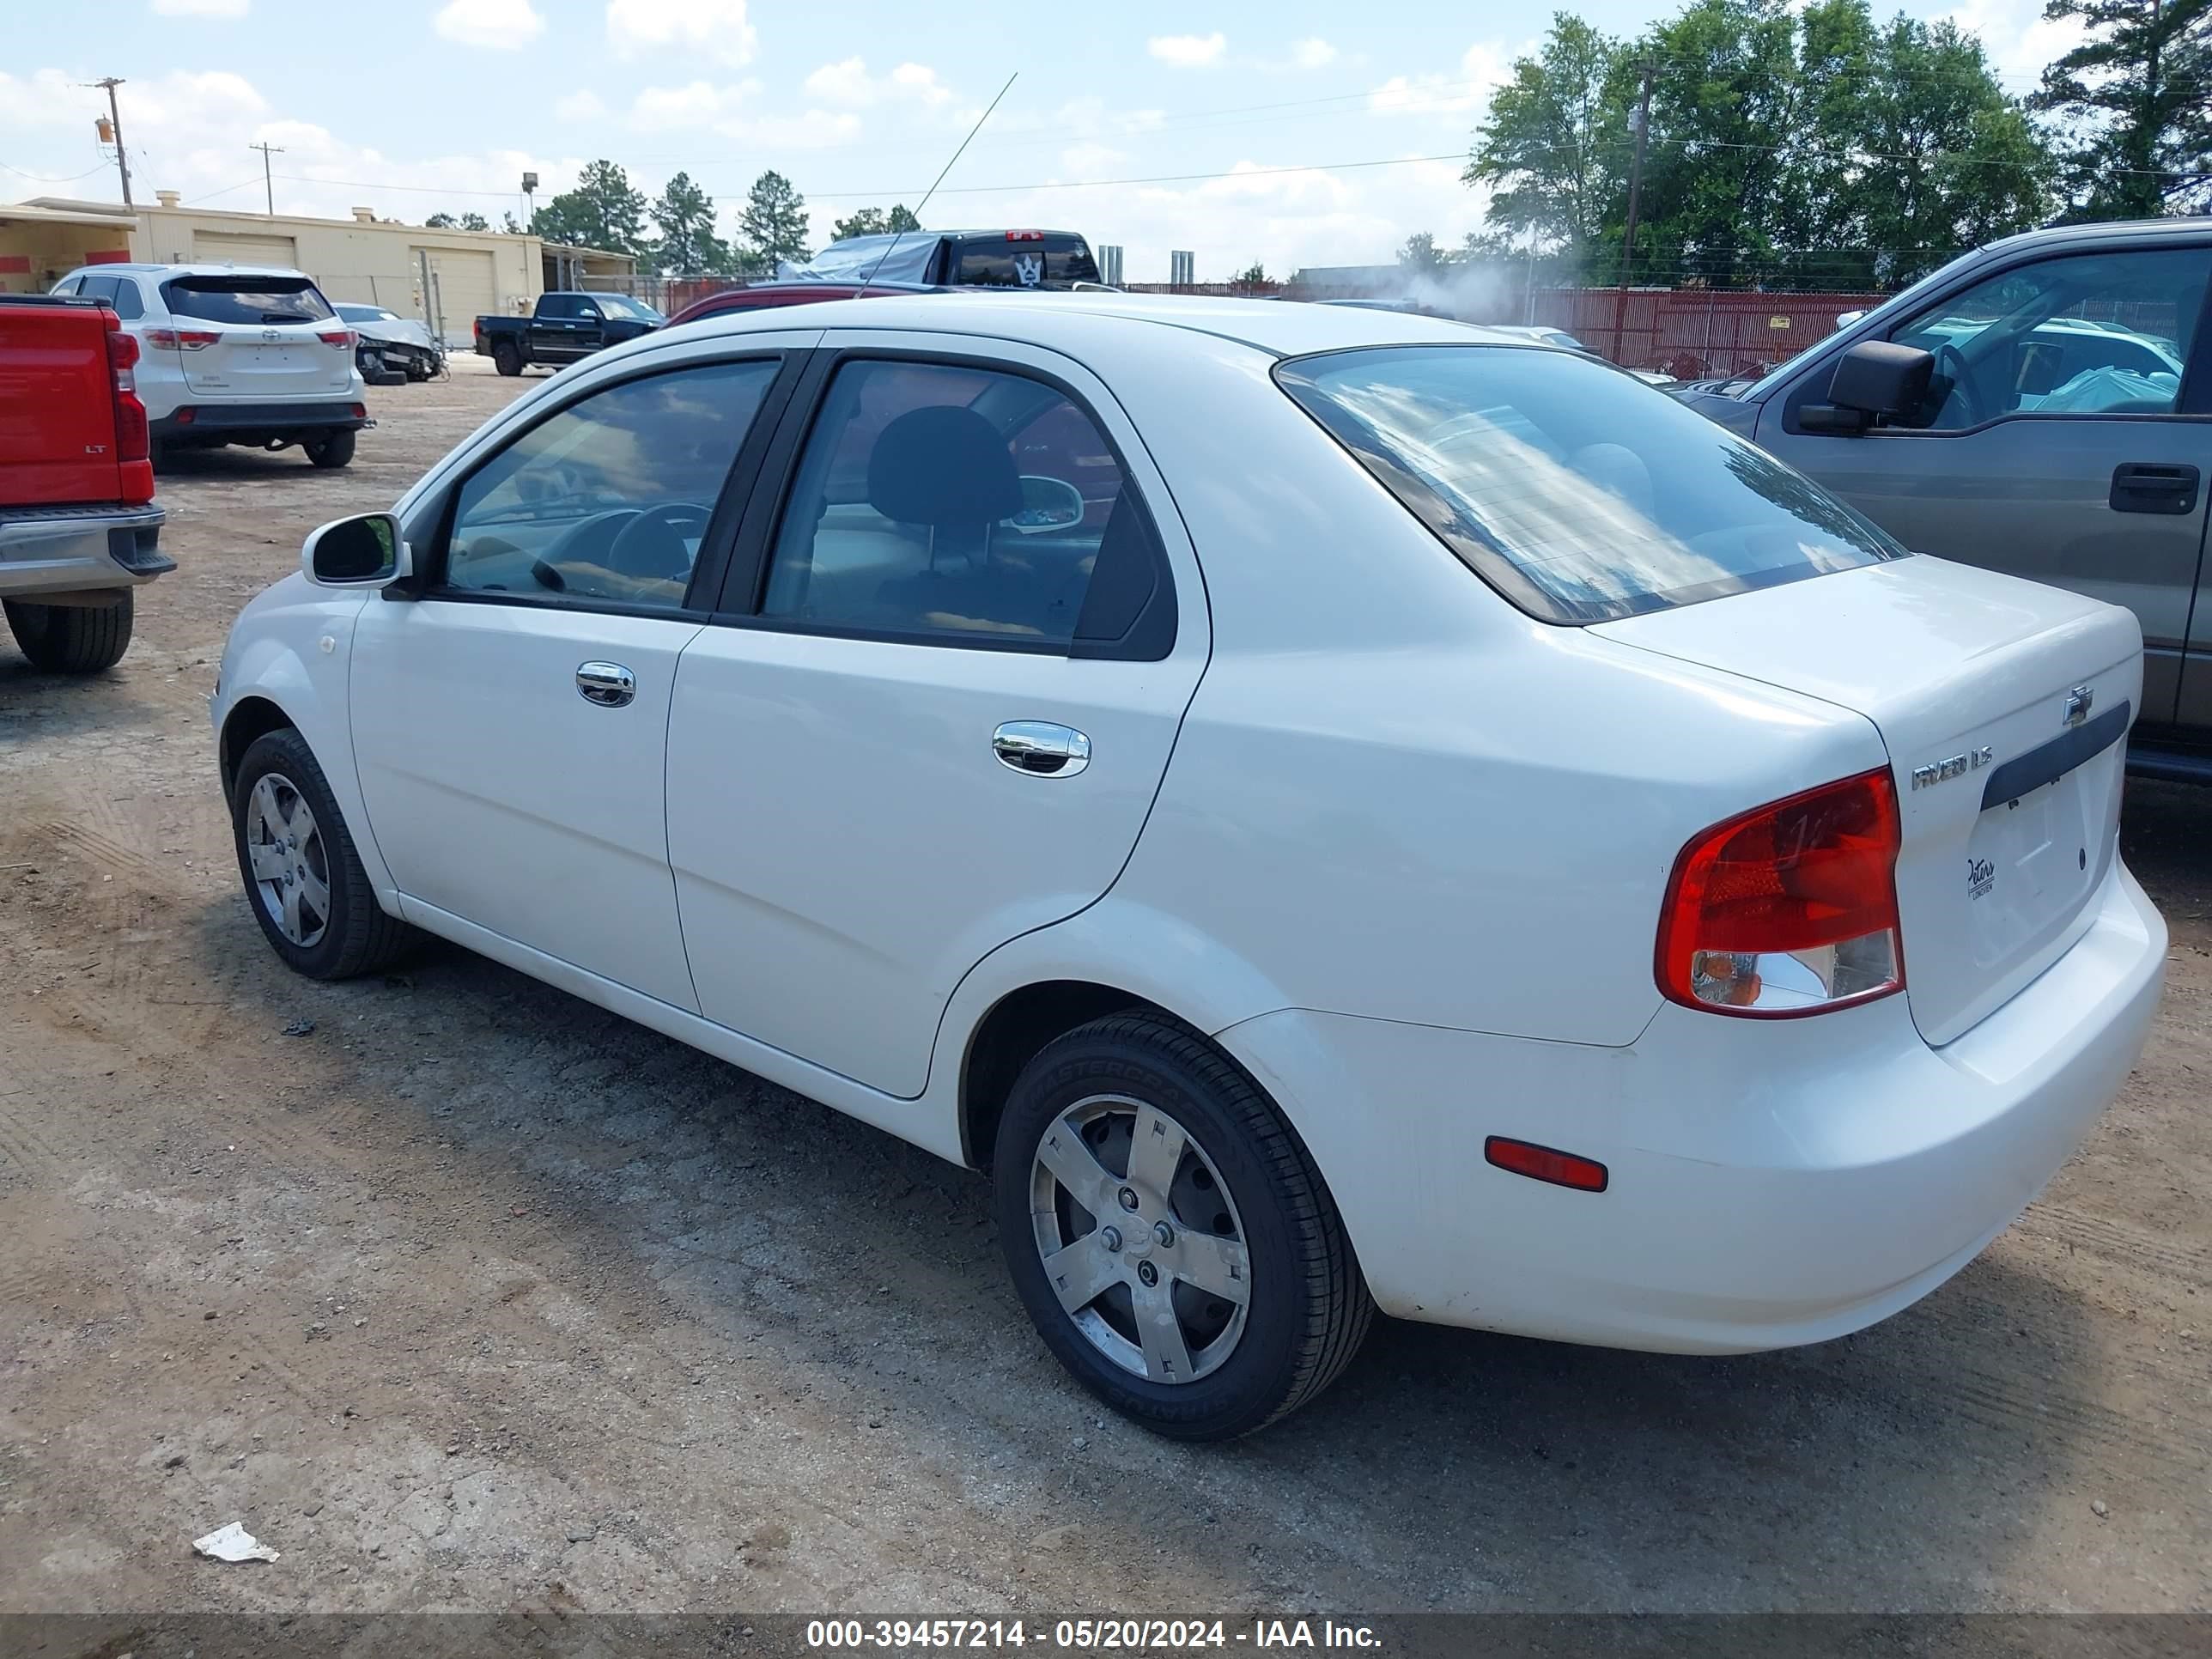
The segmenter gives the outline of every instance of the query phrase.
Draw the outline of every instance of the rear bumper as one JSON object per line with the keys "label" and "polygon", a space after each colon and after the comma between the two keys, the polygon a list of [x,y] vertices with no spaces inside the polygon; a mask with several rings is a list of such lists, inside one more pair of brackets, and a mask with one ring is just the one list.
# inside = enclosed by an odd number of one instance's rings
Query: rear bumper
{"label": "rear bumper", "polygon": [[[1738,1022],[1667,1005],[1633,1045],[1610,1050],[1288,1010],[1229,1029],[1220,1038],[1282,1103],[1329,1181],[1378,1304],[1397,1316],[1613,1346],[1671,1352],[1739,1352],[1823,1340],[1866,1326],[1916,1302],[1973,1258],[2039,1191],[2093,1127],[2139,1054],[2163,984],[2166,928],[2118,861],[2095,897],[2094,925],[2074,947],[2007,1004],[1941,1050],[1921,1041],[1903,996],[1798,1022]],[[1611,1184],[1600,1194],[1551,1187],[1488,1166],[1482,1143],[1491,1134],[1520,1138],[1606,1163]]]}
{"label": "rear bumper", "polygon": [[174,562],[158,551],[158,537],[166,515],[159,506],[96,505],[0,508],[0,596],[34,599],[42,595],[139,586],[175,568]]}
{"label": "rear bumper", "polygon": [[374,425],[365,414],[356,414],[356,403],[349,401],[187,404],[149,422],[149,434],[156,440],[183,440],[203,436],[226,441],[254,441],[341,430],[358,430]]}

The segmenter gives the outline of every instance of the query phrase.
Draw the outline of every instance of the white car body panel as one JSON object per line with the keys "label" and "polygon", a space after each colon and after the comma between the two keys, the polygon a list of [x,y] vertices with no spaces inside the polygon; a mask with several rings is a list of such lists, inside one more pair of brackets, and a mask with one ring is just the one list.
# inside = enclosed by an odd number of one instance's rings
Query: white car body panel
{"label": "white car body panel", "polygon": [[[965,1140],[963,1065],[974,1034],[1007,996],[1048,981],[1085,980],[1148,1000],[1209,1033],[1270,1092],[1328,1180],[1376,1301],[1408,1317],[1626,1346],[1715,1352],[1820,1340],[1883,1317],[1954,1273],[2030,1199],[2094,1122],[2138,1053],[2163,980],[2165,926],[2117,859],[2108,818],[2058,931],[1999,994],[1974,988],[1970,965],[1931,966],[1929,1006],[1911,1000],[1911,973],[1940,908],[1911,891],[1918,856],[1948,869],[1972,781],[1917,803],[1903,781],[1926,744],[2012,717],[2082,671],[2106,708],[2140,670],[2108,607],[1915,558],[1588,628],[1536,623],[1476,579],[1270,381],[1273,354],[1397,342],[1466,343],[1481,331],[1387,312],[1084,295],[830,301],[809,312],[832,335],[1068,362],[1121,441],[1170,551],[1183,627],[1165,663],[1093,662],[906,646],[898,665],[867,641],[666,620],[655,662],[674,664],[666,714],[647,708],[637,756],[581,752],[563,705],[599,720],[562,678],[618,618],[488,605],[550,646],[486,645],[482,680],[441,681],[452,650],[380,659],[422,603],[377,604],[372,640],[302,670],[304,606],[282,586],[240,617],[216,709],[295,683],[333,782],[353,757],[330,711],[350,653],[378,660],[352,687],[369,798],[341,797],[373,851],[387,781],[440,767],[390,810],[467,818],[449,848],[421,826],[402,830],[411,866],[388,905],[421,925],[957,1160],[988,1156]],[[1651,963],[1662,900],[1676,854],[1702,828],[1802,789],[1886,766],[1912,820],[1900,871],[1907,993],[1799,1020],[1734,1019],[1664,1001]],[[454,475],[537,410],[640,368],[823,338],[738,313],[605,352],[521,398],[408,493],[398,510],[419,543]],[[988,755],[994,720],[1058,718],[1091,732],[1099,758],[1079,778],[1018,778]],[[1493,1133],[1606,1161],[1605,1193],[1540,1185],[1484,1162]],[[667,842],[656,878],[650,849],[666,720]],[[673,948],[633,930],[639,910],[684,918]],[[461,739],[421,736],[459,709],[471,715],[467,777]],[[1095,802],[1096,824],[1054,818],[1066,800]],[[985,848],[955,851],[972,814]],[[1158,798],[1127,827],[1158,765]],[[498,928],[461,909],[506,906]]]}
{"label": "white car body panel", "polygon": [[[967,969],[1004,941],[1079,911],[1111,888],[1138,841],[1206,659],[1209,634],[1196,564],[1165,487],[1105,387],[1069,358],[1009,344],[998,356],[1067,381],[1105,425],[1152,507],[1184,601],[1176,646],[1164,661],[1143,663],[952,648],[748,628],[710,629],[685,652],[668,750],[667,839],[702,1012],[754,1036],[893,1095],[920,1095],[944,1003]],[[1077,778],[1024,776],[998,762],[990,744],[996,726],[1015,720],[1054,722],[1079,729],[1092,743],[1090,766]],[[934,333],[840,331],[822,343],[944,351],[962,343]]]}

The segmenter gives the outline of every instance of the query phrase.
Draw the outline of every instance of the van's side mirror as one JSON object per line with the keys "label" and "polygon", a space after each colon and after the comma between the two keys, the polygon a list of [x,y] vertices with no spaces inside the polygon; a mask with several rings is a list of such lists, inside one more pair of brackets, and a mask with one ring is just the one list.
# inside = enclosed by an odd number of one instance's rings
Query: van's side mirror
{"label": "van's side mirror", "polygon": [[410,558],[397,519],[386,512],[343,519],[325,524],[311,533],[302,546],[302,568],[310,581],[323,586],[380,588],[392,584],[410,574]]}
{"label": "van's side mirror", "polygon": [[1851,345],[1838,362],[1832,377],[1827,405],[1807,404],[1798,410],[1798,422],[1806,431],[1858,433],[1869,428],[1880,417],[1905,415],[1919,410],[1924,404],[1934,372],[1934,357],[1926,350],[1885,341],[1868,340]]}

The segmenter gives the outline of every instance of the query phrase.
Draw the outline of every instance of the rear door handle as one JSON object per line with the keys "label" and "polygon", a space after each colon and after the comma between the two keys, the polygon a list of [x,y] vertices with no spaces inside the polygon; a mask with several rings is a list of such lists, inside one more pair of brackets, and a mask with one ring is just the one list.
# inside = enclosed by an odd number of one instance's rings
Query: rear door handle
{"label": "rear door handle", "polygon": [[575,672],[575,683],[580,694],[588,702],[600,707],[623,707],[632,702],[635,693],[635,678],[631,671],[623,665],[602,661],[590,661],[581,664]]}
{"label": "rear door handle", "polygon": [[2195,509],[2201,475],[2196,466],[2180,464],[2130,463],[2118,465],[2112,473],[2109,504],[2113,511],[2185,516]]}
{"label": "rear door handle", "polygon": [[1085,733],[1061,724],[1019,720],[1000,724],[994,732],[991,747],[1001,763],[1011,769],[1030,776],[1067,777],[1084,771],[1091,762],[1091,740]]}

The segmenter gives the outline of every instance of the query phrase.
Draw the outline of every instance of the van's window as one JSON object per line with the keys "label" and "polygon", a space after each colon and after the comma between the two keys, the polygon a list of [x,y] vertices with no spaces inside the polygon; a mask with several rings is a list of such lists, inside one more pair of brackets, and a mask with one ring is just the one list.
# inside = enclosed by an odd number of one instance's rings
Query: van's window
{"label": "van's window", "polygon": [[238,276],[195,276],[173,278],[162,284],[162,292],[173,315],[235,325],[294,325],[331,319],[334,313],[311,281],[302,277],[241,275]]}
{"label": "van's window", "polygon": [[590,394],[526,432],[470,476],[458,491],[443,584],[449,590],[587,605],[599,601],[673,611],[682,606],[715,504],[779,365],[758,361],[702,365],[623,382]]}
{"label": "van's window", "polygon": [[1012,287],[1065,286],[1079,282],[1098,282],[1097,264],[1085,240],[1076,235],[1047,234],[1040,237],[1016,240],[1003,233],[952,244],[957,262],[951,281],[960,285]]}
{"label": "van's window", "polygon": [[1891,333],[1892,340],[1932,352],[1937,361],[1928,406],[1902,425],[1953,431],[2003,416],[2172,413],[2177,407],[2180,382],[2212,271],[2212,252],[2197,249],[2106,251],[2056,258],[2003,272],[1920,312]]}
{"label": "van's window", "polygon": [[1544,621],[1574,623],[1615,619],[1905,556],[1904,548],[1814,483],[1631,375],[1593,361],[1531,348],[1446,345],[1352,350],[1293,360],[1277,368],[1278,382],[1465,563],[1513,603]]}

